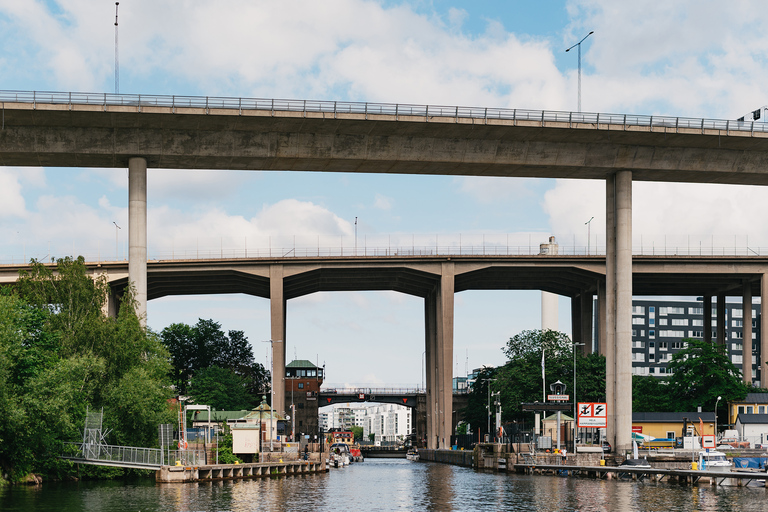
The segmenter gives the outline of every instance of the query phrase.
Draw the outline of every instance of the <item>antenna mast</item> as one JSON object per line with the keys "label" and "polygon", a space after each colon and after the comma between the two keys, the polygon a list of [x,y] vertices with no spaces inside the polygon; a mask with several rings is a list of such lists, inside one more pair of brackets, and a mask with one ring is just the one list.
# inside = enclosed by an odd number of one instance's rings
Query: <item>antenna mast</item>
{"label": "antenna mast", "polygon": [[116,7],[115,24],[114,22],[115,28],[115,94],[119,94],[119,64],[118,41],[118,10],[119,2],[115,2]]}

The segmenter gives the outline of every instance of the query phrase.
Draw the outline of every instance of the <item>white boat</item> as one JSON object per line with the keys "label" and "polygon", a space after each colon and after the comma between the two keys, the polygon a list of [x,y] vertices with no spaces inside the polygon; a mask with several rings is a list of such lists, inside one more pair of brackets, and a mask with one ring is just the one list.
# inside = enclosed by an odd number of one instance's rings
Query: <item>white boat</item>
{"label": "white boat", "polygon": [[419,459],[419,454],[417,450],[413,448],[407,451],[406,455],[406,459],[412,461],[418,461]]}
{"label": "white boat", "polygon": [[346,443],[333,443],[330,448],[330,455],[329,464],[335,467],[342,467],[350,464],[351,460],[350,454],[349,447]]}
{"label": "white boat", "polygon": [[699,452],[699,457],[698,464],[700,470],[706,470],[711,468],[713,470],[726,470],[732,466],[732,462],[727,459],[725,453],[715,450],[710,450],[708,451],[703,451]]}

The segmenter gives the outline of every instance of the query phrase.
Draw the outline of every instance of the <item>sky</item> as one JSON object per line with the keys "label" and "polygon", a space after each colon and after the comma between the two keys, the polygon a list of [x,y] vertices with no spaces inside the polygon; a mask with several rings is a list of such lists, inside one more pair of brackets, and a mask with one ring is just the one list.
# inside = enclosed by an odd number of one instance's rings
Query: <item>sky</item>
{"label": "sky", "polygon": [[[0,0],[0,90],[107,92],[161,94],[408,103],[577,111],[578,53],[564,50],[594,31],[581,45],[582,111],[734,119],[766,105],[768,30],[759,22],[768,18],[768,3],[761,0],[679,0],[674,2],[593,0],[499,1],[440,0],[210,1],[125,0],[119,3],[119,84],[115,78],[115,6],[113,2]],[[372,248],[401,243],[482,243],[507,243],[527,249],[554,235],[565,250],[605,247],[604,183],[596,181],[255,171],[148,170],[148,252],[150,259],[292,246],[308,248],[336,244]],[[307,359],[326,366],[326,382],[336,386],[422,386],[423,379],[424,325],[422,299],[392,292],[317,293],[287,302],[286,359]],[[127,258],[127,169],[0,168],[0,264],[76,254],[103,261]],[[633,186],[633,244],[635,253],[677,249],[768,251],[768,223],[760,222],[768,192],[760,187],[637,182]],[[540,328],[540,297],[536,291],[467,291],[456,294],[454,348],[456,377],[483,365],[503,365],[505,340],[523,330]],[[270,330],[268,300],[241,295],[165,297],[148,303],[148,327],[159,332],[171,323],[213,318],[226,330],[243,330],[251,341],[257,361],[267,364]],[[570,301],[560,298],[559,328],[570,334]]]}

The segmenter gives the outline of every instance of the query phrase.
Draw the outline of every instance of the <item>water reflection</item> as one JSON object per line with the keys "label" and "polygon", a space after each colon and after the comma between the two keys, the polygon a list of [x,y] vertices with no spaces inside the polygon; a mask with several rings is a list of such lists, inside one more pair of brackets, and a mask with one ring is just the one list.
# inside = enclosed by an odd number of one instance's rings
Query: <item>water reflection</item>
{"label": "water reflection", "polygon": [[477,472],[470,469],[440,464],[414,463],[402,460],[370,459],[365,462],[319,475],[305,475],[283,478],[183,484],[157,484],[151,479],[128,482],[47,483],[39,488],[22,487],[0,488],[0,508],[3,512],[36,510],[72,512],[87,511],[110,512],[124,511],[163,512],[215,510],[236,512],[305,510],[320,511],[356,510],[377,511],[411,510],[418,511],[485,511],[489,510],[536,511],[567,510],[592,511],[635,511],[656,510],[689,512],[700,510],[718,512],[764,510],[768,493],[764,487],[731,488],[702,486],[694,487],[666,483],[619,481]]}

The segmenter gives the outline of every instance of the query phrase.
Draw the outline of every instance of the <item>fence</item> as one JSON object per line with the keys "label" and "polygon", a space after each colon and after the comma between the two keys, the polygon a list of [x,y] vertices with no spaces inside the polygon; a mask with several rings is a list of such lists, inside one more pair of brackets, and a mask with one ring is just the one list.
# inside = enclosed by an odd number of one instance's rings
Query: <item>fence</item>
{"label": "fence", "polygon": [[175,465],[177,461],[183,465],[205,465],[205,452],[197,450],[163,450],[156,448],[148,448],[121,446],[87,443],[65,443],[65,453],[64,458],[93,463],[122,467],[158,468],[163,465]]}

